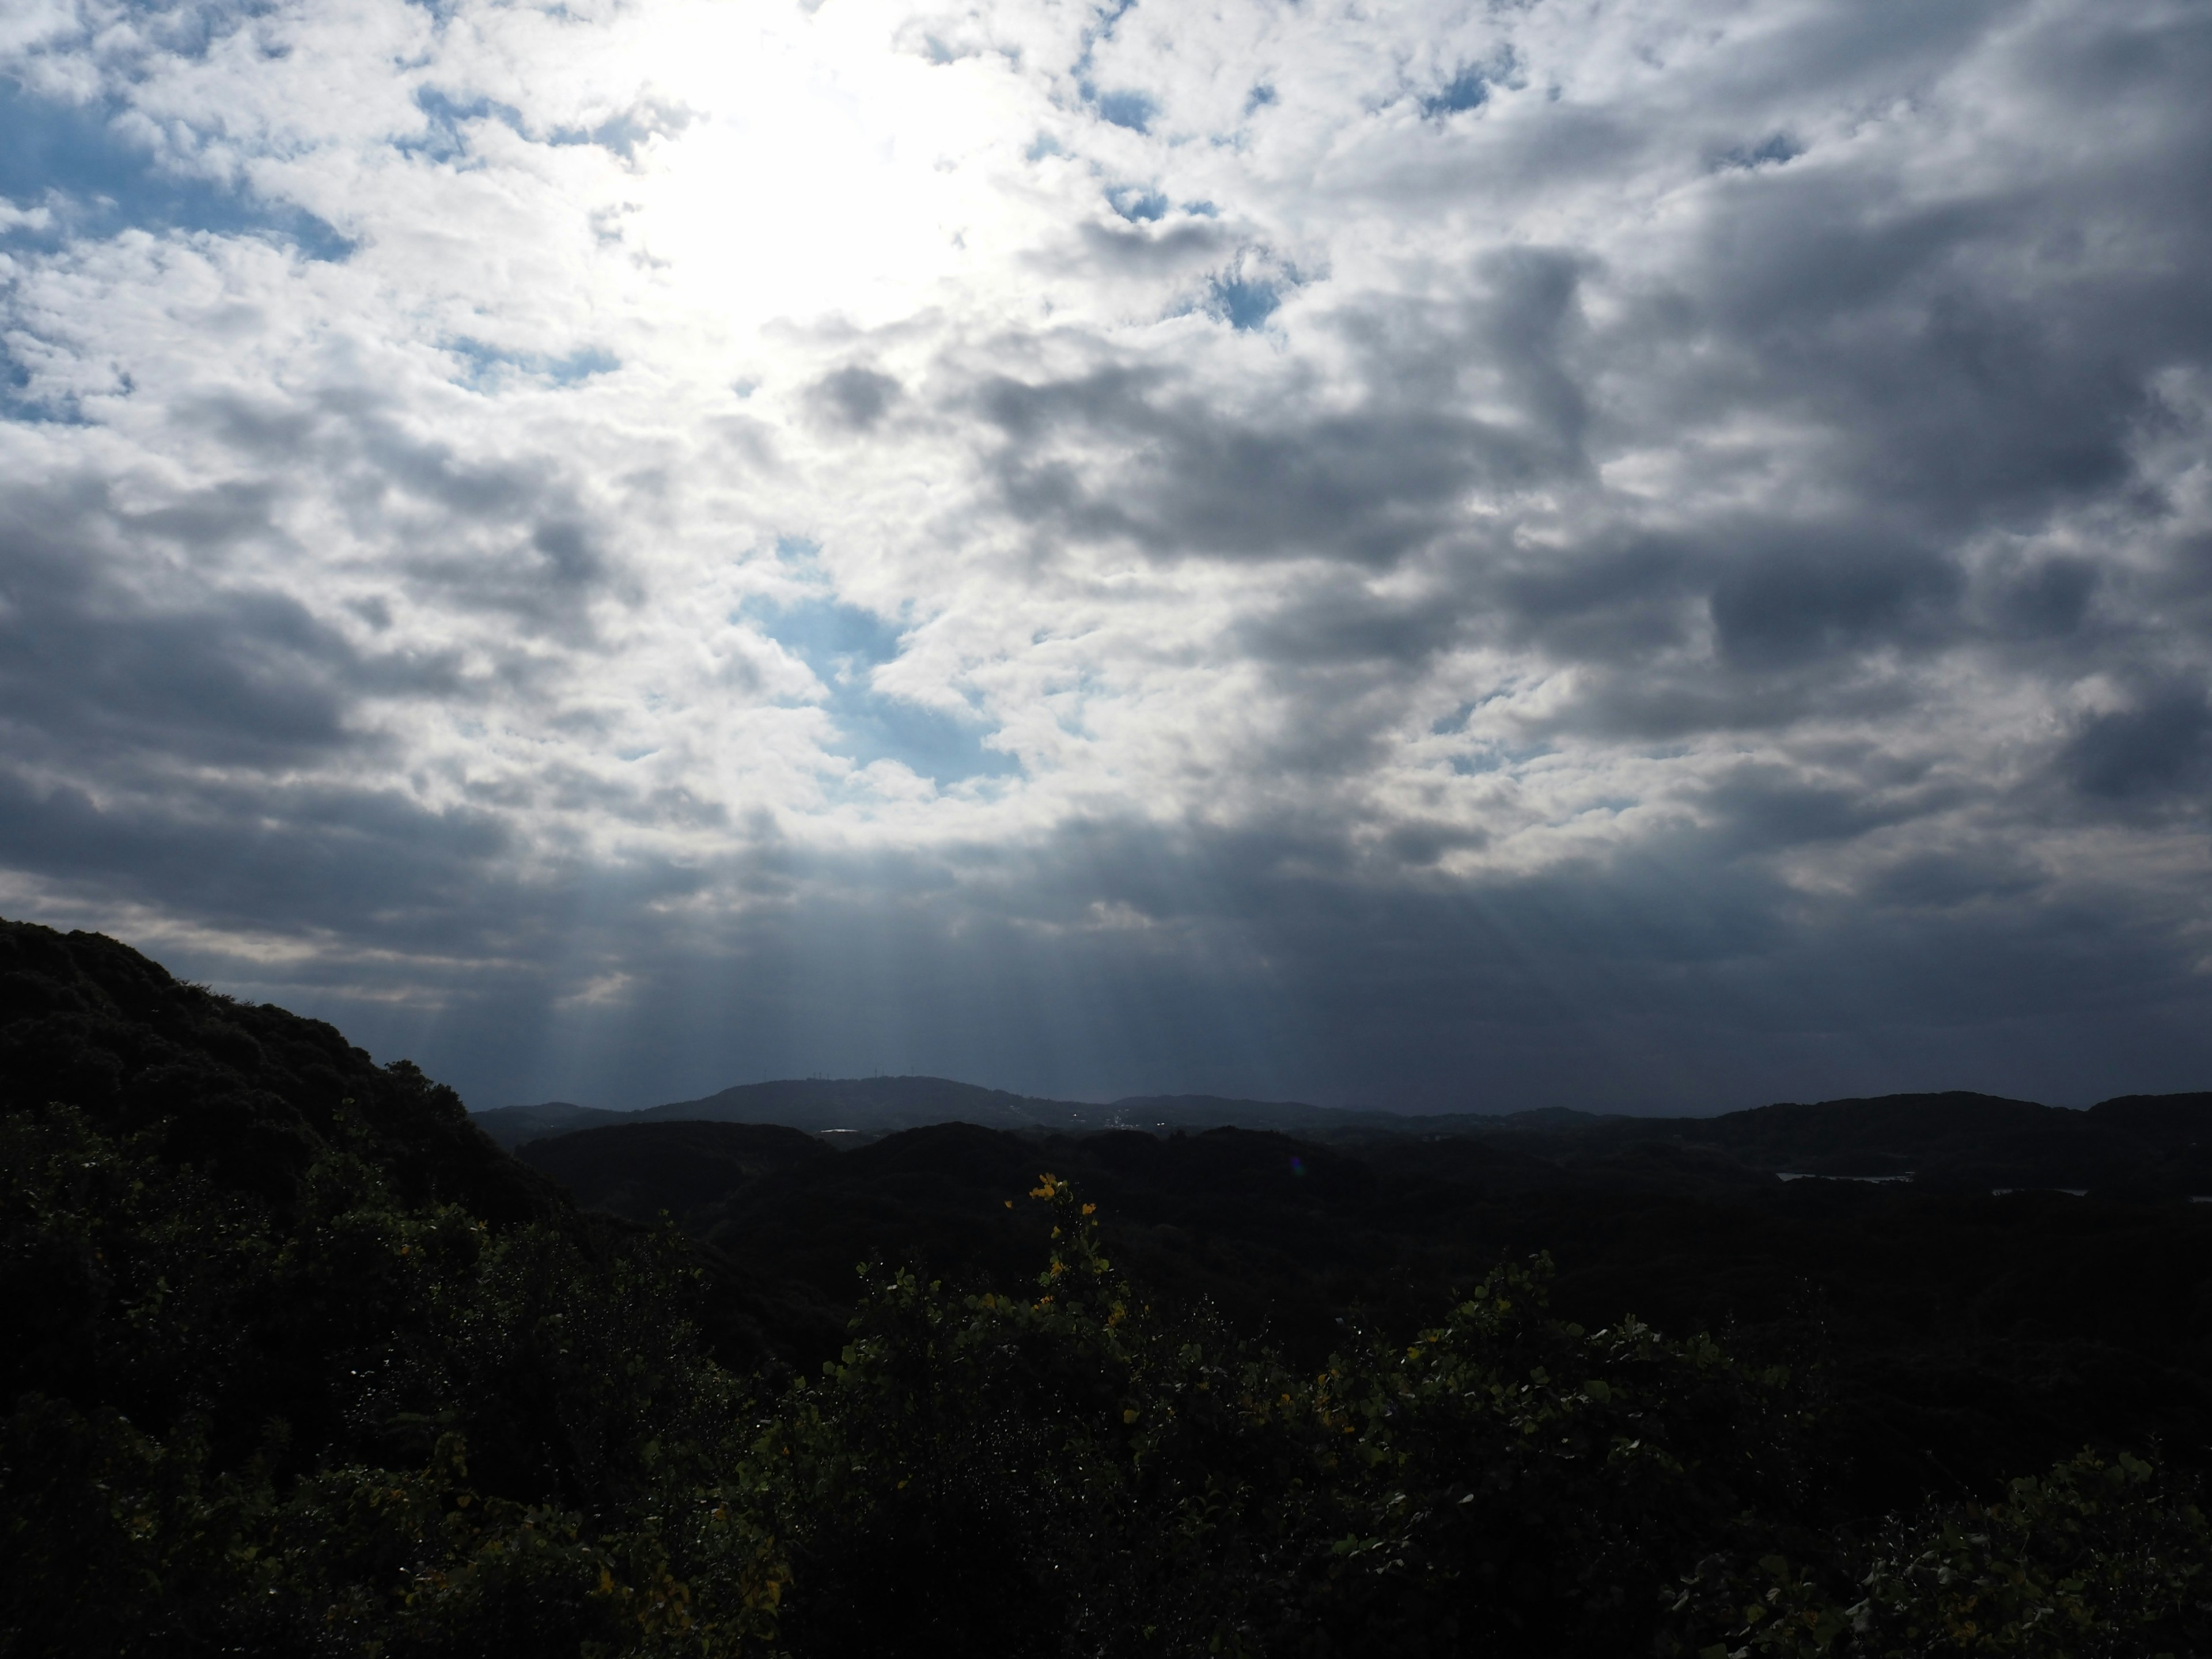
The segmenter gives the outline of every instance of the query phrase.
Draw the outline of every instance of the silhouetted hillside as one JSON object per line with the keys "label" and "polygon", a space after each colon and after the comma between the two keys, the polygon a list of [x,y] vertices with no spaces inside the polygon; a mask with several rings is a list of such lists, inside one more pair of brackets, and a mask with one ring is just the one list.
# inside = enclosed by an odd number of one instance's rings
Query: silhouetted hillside
{"label": "silhouetted hillside", "polygon": [[380,1068],[331,1026],[267,1005],[242,1004],[174,978],[139,953],[105,936],[0,921],[0,1110],[21,1110],[61,1100],[78,1108],[103,1132],[151,1137],[164,1161],[192,1164],[222,1184],[281,1205],[291,1202],[306,1172],[320,1157],[341,1149],[375,1163],[408,1202],[459,1202],[477,1215],[502,1222],[549,1218],[561,1208],[545,1184],[502,1155],[472,1123],[456,1094],[407,1065]]}
{"label": "silhouetted hillside", "polygon": [[472,1121],[499,1146],[511,1152],[514,1147],[528,1140],[631,1121],[631,1114],[586,1107],[563,1101],[495,1108],[471,1113]]}
{"label": "silhouetted hillside", "polygon": [[2212,1091],[2156,1096],[2127,1096],[2107,1100],[2091,1109],[2091,1117],[2166,1151],[2212,1148]]}
{"label": "silhouetted hillside", "polygon": [[881,1077],[855,1079],[791,1079],[738,1085],[700,1099],[659,1105],[635,1114],[641,1120],[694,1120],[781,1124],[810,1131],[848,1129],[878,1132],[957,1121],[1006,1127],[1051,1127],[1081,1121],[1082,1108],[933,1077]]}
{"label": "silhouetted hillside", "polygon": [[1139,1097],[1100,1104],[1029,1097],[934,1077],[881,1077],[854,1079],[786,1079],[733,1086],[708,1097],[618,1114],[563,1103],[497,1108],[476,1114],[476,1121],[500,1144],[511,1149],[530,1140],[620,1121],[698,1121],[778,1124],[813,1132],[872,1136],[951,1121],[991,1127],[1047,1132],[1132,1127],[1162,1130],[1229,1126],[1283,1129],[1354,1128],[1365,1124],[1385,1124],[1401,1131],[1426,1121],[1359,1111],[1206,1096]]}

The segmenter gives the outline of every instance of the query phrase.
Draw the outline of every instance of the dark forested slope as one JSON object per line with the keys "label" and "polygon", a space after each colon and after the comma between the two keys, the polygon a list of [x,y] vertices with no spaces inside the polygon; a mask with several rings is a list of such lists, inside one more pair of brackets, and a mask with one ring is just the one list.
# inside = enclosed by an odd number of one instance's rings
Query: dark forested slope
{"label": "dark forested slope", "polygon": [[0,922],[0,1655],[542,1653],[635,1634],[618,1597],[681,1546],[655,1485],[687,1470],[685,1449],[725,1435],[735,1392],[695,1332],[713,1329],[741,1364],[764,1351],[743,1304],[750,1288],[678,1242],[578,1215],[552,1182],[507,1157],[469,1122],[459,1098],[404,1062],[380,1068],[326,1024],[210,994],[105,937]]}
{"label": "dark forested slope", "polygon": [[665,1212],[685,1212],[794,1166],[805,1166],[836,1157],[822,1139],[785,1126],[708,1121],[639,1122],[591,1128],[532,1143],[528,1164],[558,1181],[582,1205],[641,1221],[652,1221]]}
{"label": "dark forested slope", "polygon": [[489,1220],[546,1219],[562,1208],[549,1186],[505,1157],[473,1126],[456,1094],[405,1064],[382,1069],[331,1026],[271,1006],[242,1004],[177,980],[131,948],[100,934],[58,933],[35,925],[0,921],[0,1110],[15,1111],[65,1101],[104,1133],[143,1135],[164,1162],[192,1164],[221,1186],[281,1204],[291,1201],[307,1170],[337,1148],[372,1161],[407,1202],[456,1202]]}

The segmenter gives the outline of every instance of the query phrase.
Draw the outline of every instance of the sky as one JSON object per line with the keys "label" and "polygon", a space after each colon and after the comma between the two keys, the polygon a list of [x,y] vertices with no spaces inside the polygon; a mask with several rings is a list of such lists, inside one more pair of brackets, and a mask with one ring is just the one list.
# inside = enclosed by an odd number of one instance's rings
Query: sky
{"label": "sky", "polygon": [[1699,1111],[1899,1090],[1972,1088],[2067,1104],[2212,1083],[2212,8],[2203,0],[984,1],[565,0],[15,0],[0,13],[0,914],[112,933],[216,989],[328,1018],[383,1060],[408,1054],[479,1107],[550,1098],[634,1107],[771,1076],[927,1073],[1068,1098],[1202,1091],[1412,1109]]}

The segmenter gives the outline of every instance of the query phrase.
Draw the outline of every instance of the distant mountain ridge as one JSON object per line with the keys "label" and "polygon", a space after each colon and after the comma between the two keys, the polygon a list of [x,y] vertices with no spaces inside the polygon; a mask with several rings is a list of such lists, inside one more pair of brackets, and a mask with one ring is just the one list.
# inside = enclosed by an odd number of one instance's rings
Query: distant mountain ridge
{"label": "distant mountain ridge", "polygon": [[1082,1133],[1113,1128],[1203,1128],[1224,1126],[1321,1131],[1386,1117],[1409,1126],[1427,1121],[1353,1109],[1325,1108],[1297,1102],[1265,1102],[1206,1096],[1145,1096],[1102,1104],[1030,1097],[935,1077],[888,1076],[851,1079],[785,1079],[736,1085],[700,1098],[621,1113],[558,1102],[497,1108],[475,1113],[475,1121],[493,1139],[511,1149],[532,1139],[618,1124],[675,1121],[775,1124],[817,1133],[842,1131],[875,1135],[952,1121],[1003,1129]]}
{"label": "distant mountain ridge", "polygon": [[471,1112],[472,1121],[497,1144],[509,1151],[532,1139],[636,1121],[635,1113],[587,1107],[559,1101],[532,1104],[520,1104]]}
{"label": "distant mountain ridge", "polygon": [[878,1132],[957,1120],[991,1127],[1040,1128],[1091,1127],[1102,1108],[1024,1096],[946,1079],[925,1076],[887,1076],[855,1079],[787,1079],[736,1085],[701,1098],[647,1108],[635,1115],[639,1121],[672,1120],[776,1123],[815,1133],[842,1130]]}
{"label": "distant mountain ridge", "polygon": [[948,1121],[1024,1133],[1089,1134],[1117,1128],[1164,1132],[1230,1127],[1275,1131],[1329,1142],[1474,1140],[1560,1166],[1627,1158],[1688,1158],[1749,1176],[1905,1177],[1964,1188],[2143,1186],[2212,1194],[2212,1092],[2114,1097],[2084,1111],[1960,1091],[1775,1104],[1707,1117],[1640,1118],[1548,1108],[1507,1115],[1449,1114],[1426,1116],[1212,1096],[1137,1096],[1103,1104],[1039,1098],[935,1077],[887,1077],[854,1079],[789,1079],[739,1085],[702,1097],[623,1114],[557,1102],[477,1113],[477,1124],[509,1149],[548,1137],[632,1124],[677,1121],[773,1124],[815,1134],[848,1133],[861,1139]]}

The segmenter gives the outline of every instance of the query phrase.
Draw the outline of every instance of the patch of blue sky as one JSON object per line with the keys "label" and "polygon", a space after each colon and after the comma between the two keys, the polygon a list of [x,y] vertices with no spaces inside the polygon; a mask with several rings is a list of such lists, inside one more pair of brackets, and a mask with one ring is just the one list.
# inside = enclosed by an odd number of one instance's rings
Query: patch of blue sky
{"label": "patch of blue sky", "polygon": [[594,376],[614,372],[623,367],[619,359],[599,347],[584,347],[561,357],[502,350],[465,337],[446,342],[443,348],[461,360],[465,372],[455,378],[455,383],[479,392],[491,391],[517,374],[565,387]]}
{"label": "patch of blue sky", "polygon": [[5,239],[52,246],[74,237],[112,235],[127,228],[254,236],[288,242],[311,260],[339,261],[357,246],[323,219],[294,204],[272,201],[229,183],[167,167],[142,143],[116,129],[119,103],[81,104],[46,97],[0,78],[0,196],[26,209],[44,205],[50,212],[45,224],[15,226]]}
{"label": "patch of blue sky", "polygon": [[1243,331],[1261,328],[1282,302],[1281,287],[1274,280],[1231,276],[1212,279],[1209,313],[1229,322],[1233,330]]}
{"label": "patch of blue sky", "polygon": [[1509,48],[1490,64],[1461,64],[1451,79],[1437,91],[1419,100],[1422,114],[1440,120],[1451,115],[1480,107],[1488,101],[1494,86],[1517,87],[1522,83],[1517,73],[1518,60]]}
{"label": "patch of blue sky", "polygon": [[1153,222],[1164,217],[1170,209],[1170,202],[1164,194],[1155,190],[1144,190],[1135,186],[1116,186],[1105,191],[1109,204],[1119,216],[1132,222]]}
{"label": "patch of blue sky", "polygon": [[1551,745],[1540,744],[1524,747],[1498,744],[1486,745],[1476,750],[1449,756],[1449,769],[1457,775],[1482,775],[1515,769],[1557,752]]}
{"label": "patch of blue sky", "polygon": [[805,538],[785,536],[778,538],[775,548],[776,561],[788,568],[798,580],[826,586],[830,579],[819,566],[819,545]]}
{"label": "patch of blue sky", "polygon": [[638,151],[653,137],[679,136],[694,119],[693,112],[686,109],[651,104],[635,106],[591,128],[556,129],[546,141],[556,146],[593,145],[602,148],[634,162]]}
{"label": "patch of blue sky", "polygon": [[1786,134],[1778,132],[1770,136],[1756,147],[1739,148],[1728,152],[1721,160],[1720,167],[1730,169],[1756,170],[1763,167],[1786,165],[1804,153],[1802,147]]}
{"label": "patch of blue sky", "polygon": [[[781,603],[760,599],[749,599],[738,614],[807,664],[829,693],[823,704],[838,728],[836,750],[862,767],[881,759],[895,760],[942,787],[981,777],[1002,777],[1019,773],[1018,759],[985,745],[994,728],[981,716],[961,715],[878,692],[872,683],[872,671],[898,656],[903,629],[871,612],[821,595],[810,594]],[[811,559],[811,550],[796,543],[779,547],[799,555],[794,563]]]}
{"label": "patch of blue sky", "polygon": [[422,155],[433,161],[453,161],[466,156],[469,148],[463,127],[470,122],[493,119],[520,135],[524,132],[523,117],[516,107],[481,96],[464,102],[434,87],[418,88],[414,100],[427,119],[424,132],[395,138],[392,147],[404,154]]}
{"label": "patch of blue sky", "polygon": [[1476,108],[1487,101],[1490,88],[1487,76],[1480,68],[1465,67],[1438,92],[1421,99],[1422,112],[1433,118]]}
{"label": "patch of blue sky", "polygon": [[74,397],[41,397],[33,391],[33,379],[27,367],[0,343],[0,419],[25,425],[81,426],[91,424],[83,413],[78,399]]}
{"label": "patch of blue sky", "polygon": [[1100,118],[1111,125],[1142,134],[1149,133],[1151,123],[1158,112],[1158,105],[1150,94],[1137,90],[1118,89],[1092,94],[1092,101]]}

